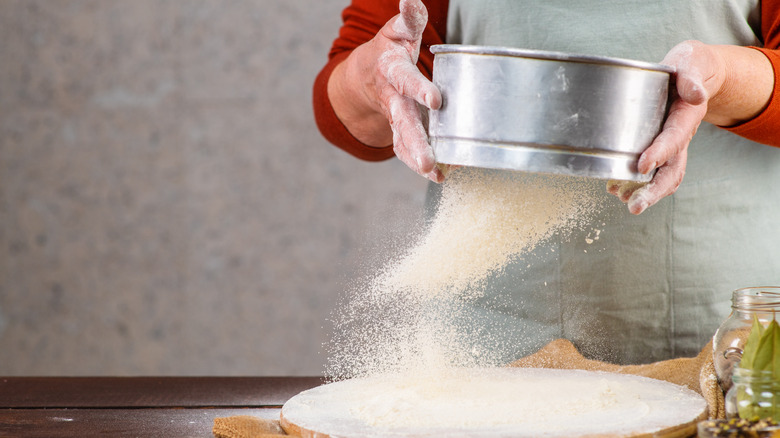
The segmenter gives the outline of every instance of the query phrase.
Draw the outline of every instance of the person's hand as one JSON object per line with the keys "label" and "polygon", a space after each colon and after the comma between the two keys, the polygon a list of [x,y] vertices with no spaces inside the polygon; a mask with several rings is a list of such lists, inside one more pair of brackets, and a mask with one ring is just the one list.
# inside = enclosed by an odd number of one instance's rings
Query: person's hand
{"label": "person's hand", "polygon": [[[445,176],[437,166],[422,120],[419,104],[431,109],[438,109],[442,102],[441,94],[437,87],[424,76],[416,66],[420,49],[422,34],[427,22],[427,11],[421,0],[400,0],[400,14],[388,21],[373,39],[354,50],[344,63],[344,68],[335,84],[329,84],[329,93],[336,109],[340,95],[352,97],[339,116],[343,119],[358,120],[362,119],[362,123],[354,123],[353,135],[368,144],[388,141],[391,133],[395,155],[414,171],[436,182],[442,182]],[[388,120],[391,131],[386,133]]]}
{"label": "person's hand", "polygon": [[721,89],[726,79],[726,63],[716,48],[697,41],[686,41],[675,46],[666,56],[661,63],[676,68],[670,111],[661,132],[641,155],[638,161],[638,171],[645,175],[657,170],[651,181],[645,185],[618,181],[609,181],[606,190],[628,205],[629,211],[633,214],[639,214],[665,197],[674,193],[681,183],[686,170],[688,145],[707,114],[710,101]]}

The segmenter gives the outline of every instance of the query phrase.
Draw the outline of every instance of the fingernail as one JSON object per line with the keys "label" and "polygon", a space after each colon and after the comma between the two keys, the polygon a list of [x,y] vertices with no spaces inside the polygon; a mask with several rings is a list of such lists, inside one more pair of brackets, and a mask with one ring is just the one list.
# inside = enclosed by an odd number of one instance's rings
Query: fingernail
{"label": "fingernail", "polygon": [[648,199],[647,192],[643,191],[637,191],[629,198],[627,204],[630,212],[635,215],[641,214],[644,211],[650,206],[650,200]]}
{"label": "fingernail", "polygon": [[433,96],[429,93],[425,93],[424,98],[425,103],[428,108],[433,109]]}
{"label": "fingernail", "polygon": [[686,97],[689,99],[689,103],[695,104],[699,104],[707,100],[707,91],[701,83],[695,81],[690,87],[688,95],[684,97]]}
{"label": "fingernail", "polygon": [[647,202],[642,201],[644,202],[629,204],[629,209],[632,214],[637,215],[638,215],[645,211],[648,206]]}

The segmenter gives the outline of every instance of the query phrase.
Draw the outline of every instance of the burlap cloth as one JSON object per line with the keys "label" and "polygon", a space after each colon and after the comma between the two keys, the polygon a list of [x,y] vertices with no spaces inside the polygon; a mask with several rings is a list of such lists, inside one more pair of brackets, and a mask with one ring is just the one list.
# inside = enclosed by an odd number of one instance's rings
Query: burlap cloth
{"label": "burlap cloth", "polygon": [[[725,409],[724,396],[717,379],[712,358],[712,343],[706,345],[696,357],[674,359],[642,365],[623,366],[587,359],[580,354],[571,342],[559,338],[533,354],[508,365],[515,367],[525,367],[592,370],[637,375],[666,381],[686,387],[702,395],[708,404],[708,415],[710,419],[725,418]],[[215,418],[213,432],[216,438],[266,438],[286,436],[278,420],[267,420],[249,416]]]}

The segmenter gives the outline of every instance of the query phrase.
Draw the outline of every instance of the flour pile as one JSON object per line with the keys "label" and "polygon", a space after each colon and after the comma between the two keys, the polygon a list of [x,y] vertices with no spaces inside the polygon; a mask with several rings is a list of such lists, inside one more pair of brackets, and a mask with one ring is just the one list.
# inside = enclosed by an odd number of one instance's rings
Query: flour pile
{"label": "flour pile", "polygon": [[483,296],[486,281],[492,276],[500,276],[503,268],[524,258],[541,243],[555,235],[566,238],[572,230],[588,226],[594,212],[598,210],[603,195],[585,180],[573,177],[540,175],[469,168],[460,168],[447,176],[435,215],[422,233],[411,237],[410,247],[373,274],[354,286],[334,316],[335,332],[330,344],[326,374],[334,379],[351,378],[391,372],[410,372],[457,367],[481,367],[497,365],[503,349],[512,347],[484,341],[489,337],[478,322],[461,316],[469,305]]}
{"label": "flour pile", "polygon": [[380,375],[343,381],[318,387],[295,396],[284,406],[282,416],[301,427],[331,436],[350,437],[453,436],[466,437],[530,437],[661,436],[683,435],[679,425],[692,424],[704,417],[707,405],[703,398],[691,390],[670,383],[637,376],[572,370],[505,368],[471,369],[452,369],[436,378],[425,375]]}

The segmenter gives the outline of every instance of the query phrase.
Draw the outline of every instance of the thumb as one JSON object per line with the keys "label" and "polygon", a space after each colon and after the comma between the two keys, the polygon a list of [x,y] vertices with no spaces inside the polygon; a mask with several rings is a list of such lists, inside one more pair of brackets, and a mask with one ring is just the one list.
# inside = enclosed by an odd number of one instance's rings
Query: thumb
{"label": "thumb", "polygon": [[675,80],[677,93],[682,100],[693,105],[698,105],[708,101],[709,95],[705,83],[704,71],[702,73],[702,67],[707,67],[709,63],[702,59],[701,47],[697,47],[696,42],[688,41],[679,44],[672,48],[661,63],[667,65],[674,67],[676,71]]}

